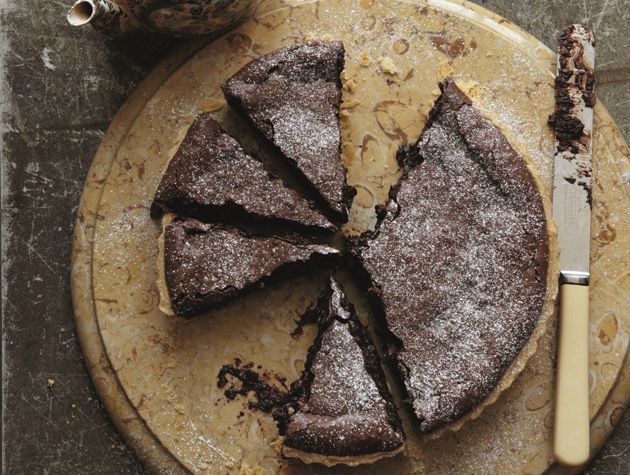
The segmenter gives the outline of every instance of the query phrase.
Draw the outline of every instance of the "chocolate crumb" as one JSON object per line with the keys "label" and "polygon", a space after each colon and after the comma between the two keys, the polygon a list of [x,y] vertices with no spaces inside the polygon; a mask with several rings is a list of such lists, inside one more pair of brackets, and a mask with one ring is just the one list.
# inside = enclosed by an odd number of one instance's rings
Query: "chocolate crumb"
{"label": "chocolate crumb", "polygon": [[592,187],[590,182],[582,181],[578,181],[577,185],[583,188],[586,192],[587,196],[586,200],[590,207],[592,207]]}
{"label": "chocolate crumb", "polygon": [[318,304],[308,309],[295,321],[296,323],[296,327],[291,334],[291,338],[297,339],[303,335],[303,329],[306,325],[315,324],[318,320],[321,314],[321,311]]}
{"label": "chocolate crumb", "polygon": [[[234,363],[224,365],[219,372],[217,378],[217,387],[221,389],[225,388],[224,393],[225,397],[230,400],[234,400],[238,396],[246,396],[253,392],[255,399],[248,402],[248,408],[254,410],[259,410],[269,413],[275,408],[287,403],[288,399],[288,389],[286,386],[286,377],[264,371],[262,375],[252,369],[255,363],[250,362],[241,366],[241,359],[235,358]],[[269,381],[274,379],[282,385],[282,389],[269,383]],[[228,379],[228,375],[239,381],[240,385],[233,383]]]}

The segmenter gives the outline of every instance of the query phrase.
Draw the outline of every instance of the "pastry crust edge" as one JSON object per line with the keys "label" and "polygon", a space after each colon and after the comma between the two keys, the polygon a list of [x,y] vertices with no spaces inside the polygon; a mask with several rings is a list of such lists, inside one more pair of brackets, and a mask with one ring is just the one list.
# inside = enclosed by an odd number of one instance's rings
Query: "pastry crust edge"
{"label": "pastry crust edge", "polygon": [[296,458],[307,464],[311,464],[315,463],[330,467],[341,464],[353,467],[364,464],[371,464],[379,460],[396,456],[406,448],[404,442],[401,446],[391,451],[377,452],[362,455],[348,456],[327,455],[312,453],[289,447],[282,445],[282,456],[289,458]]}
{"label": "pastry crust edge", "polygon": [[[166,228],[175,218],[177,214],[170,212],[166,212],[162,215],[161,222],[161,232],[158,241],[158,254],[156,264],[158,275],[156,283],[159,299],[158,307],[160,311],[169,316],[177,316],[172,306],[165,275],[164,252],[164,233]],[[187,135],[192,121],[179,130],[174,141],[174,144],[168,153],[168,159],[161,172],[159,177],[163,177],[167,170],[170,163]]]}
{"label": "pastry crust edge", "polygon": [[158,275],[157,282],[156,282],[159,298],[159,310],[169,316],[176,316],[172,306],[166,281],[164,255],[165,228],[175,219],[174,213],[165,213],[161,220],[162,231],[158,239],[158,254],[156,264]]}

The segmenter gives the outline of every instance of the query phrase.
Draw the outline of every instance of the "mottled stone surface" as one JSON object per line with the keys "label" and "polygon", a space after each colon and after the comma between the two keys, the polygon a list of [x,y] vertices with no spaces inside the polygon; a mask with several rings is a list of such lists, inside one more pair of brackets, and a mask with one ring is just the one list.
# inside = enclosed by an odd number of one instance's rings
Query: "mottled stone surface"
{"label": "mottled stone surface", "polygon": [[[4,64],[0,89],[2,149],[2,319],[3,348],[2,391],[3,434],[3,473],[145,473],[132,452],[125,447],[102,407],[86,372],[74,328],[69,288],[72,221],[90,161],[113,115],[149,70],[179,43],[175,40],[140,38],[121,41],[108,40],[89,29],[74,30],[65,25],[64,16],[72,1],[23,0],[19,2],[0,0],[0,62]],[[630,140],[630,37],[626,26],[630,23],[630,0],[597,0],[578,2],[492,0],[477,2],[518,24],[552,47],[560,27],[576,20],[592,24],[598,39],[598,95],[626,136]],[[630,415],[626,413],[611,440],[589,468],[589,473],[630,473]]]}

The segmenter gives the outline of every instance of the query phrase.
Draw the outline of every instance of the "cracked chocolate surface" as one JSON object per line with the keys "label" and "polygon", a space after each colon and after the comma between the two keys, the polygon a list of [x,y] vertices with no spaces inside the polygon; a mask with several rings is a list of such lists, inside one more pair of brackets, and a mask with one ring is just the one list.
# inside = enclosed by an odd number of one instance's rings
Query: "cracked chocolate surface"
{"label": "cracked chocolate surface", "polygon": [[502,134],[473,108],[470,99],[448,78],[441,86],[442,94],[431,111],[427,125],[418,141],[400,152],[399,161],[406,172],[387,209],[381,213],[383,221],[372,240],[366,239],[354,249],[366,273],[365,277],[373,301],[387,330],[391,356],[397,367],[422,430],[429,431],[457,420],[485,398],[528,340],[545,303],[548,248],[545,212],[535,181],[525,163]]}
{"label": "cracked chocolate surface", "polygon": [[291,386],[291,402],[281,411],[274,414],[280,423],[281,432],[285,434],[284,445],[304,452],[329,456],[353,456],[391,452],[401,447],[404,442],[400,421],[394,409],[376,351],[363,326],[358,320],[353,306],[348,303],[341,285],[331,277],[328,293],[319,301],[319,334],[310,350],[302,377]]}
{"label": "cracked chocolate surface", "polygon": [[327,264],[339,251],[326,245],[312,244],[297,238],[252,236],[238,229],[216,224],[206,224],[194,219],[179,219],[168,225],[164,232],[164,257],[166,282],[169,290],[171,305],[176,314],[188,318],[207,310],[221,306],[248,292],[262,287],[268,282],[291,277],[314,266]]}
{"label": "cracked chocolate surface", "polygon": [[305,183],[321,197],[322,203],[336,219],[343,222],[347,221],[347,210],[356,191],[346,184],[346,172],[340,159],[341,145],[339,122],[339,110],[341,99],[341,82],[340,75],[344,66],[344,48],[342,43],[321,41],[289,46],[279,49],[249,63],[222,86],[227,102],[232,106],[262,133],[281,153],[293,169],[299,173]]}
{"label": "cracked chocolate surface", "polygon": [[152,208],[152,217],[158,217],[166,210],[208,221],[235,222],[258,220],[284,224],[314,232],[332,232],[337,228],[311,206],[314,206],[292,190],[284,186],[281,180],[269,173],[262,162],[246,153],[235,139],[226,133],[209,113],[202,113],[193,122],[174,156],[170,162],[157,190]]}

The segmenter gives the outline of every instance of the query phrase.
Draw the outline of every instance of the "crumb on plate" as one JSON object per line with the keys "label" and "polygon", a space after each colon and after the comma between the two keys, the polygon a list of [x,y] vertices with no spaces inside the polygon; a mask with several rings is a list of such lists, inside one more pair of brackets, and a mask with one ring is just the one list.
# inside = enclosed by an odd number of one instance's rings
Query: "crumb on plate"
{"label": "crumb on plate", "polygon": [[391,58],[386,56],[380,59],[380,64],[382,71],[386,74],[388,74],[393,75],[398,74],[398,70],[395,64]]}

